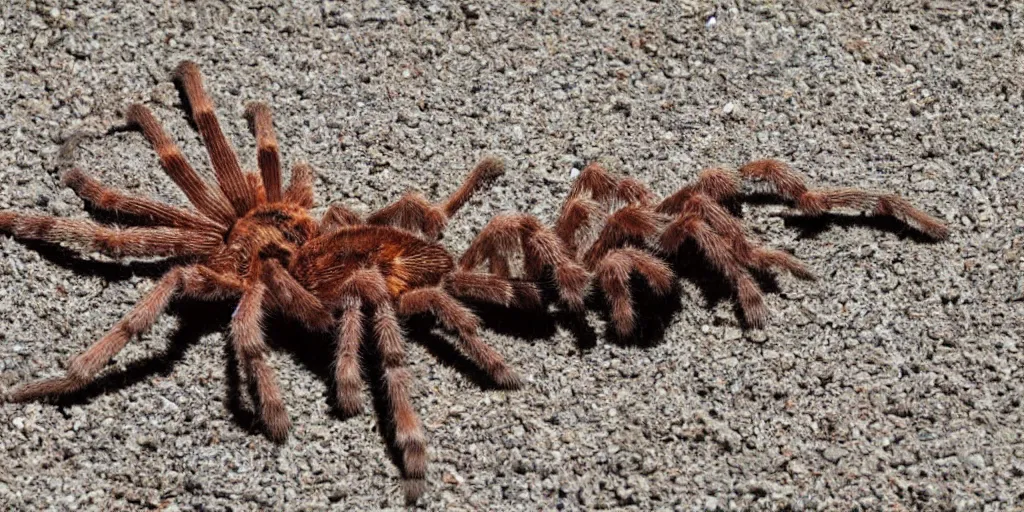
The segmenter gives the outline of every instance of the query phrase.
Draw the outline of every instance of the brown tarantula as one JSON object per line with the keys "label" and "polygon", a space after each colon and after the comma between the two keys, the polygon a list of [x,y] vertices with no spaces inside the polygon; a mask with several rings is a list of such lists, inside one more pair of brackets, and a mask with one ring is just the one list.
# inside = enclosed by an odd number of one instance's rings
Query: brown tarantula
{"label": "brown tarantula", "polygon": [[813,216],[837,208],[853,208],[890,216],[934,239],[946,238],[948,229],[899,197],[851,189],[812,190],[786,165],[770,159],[748,163],[736,173],[720,169],[705,170],[695,183],[658,202],[646,186],[635,180],[614,178],[596,163],[585,168],[574,185],[552,230],[529,215],[510,214],[494,217],[458,262],[436,241],[448,221],[480,187],[504,172],[500,160],[485,157],[446,201],[438,205],[411,193],[363,219],[346,208],[332,204],[320,220],[311,217],[313,171],[305,164],[294,165],[290,184],[282,191],[279,152],[267,104],[251,104],[245,111],[257,141],[259,174],[242,172],[235,153],[221,131],[196,64],[183,61],[175,73],[207,150],[219,187],[211,187],[193,170],[147,108],[136,104],[127,111],[128,122],[138,127],[157,151],[163,169],[183,191],[197,212],[111,190],[76,168],[64,175],[64,182],[94,208],[139,217],[152,226],[113,229],[88,221],[0,211],[0,230],[22,239],[71,244],[112,257],[187,257],[194,262],[172,268],[110,332],[70,362],[65,376],[29,383],[10,392],[9,400],[20,401],[75,392],[88,384],[131,339],[147,330],[174,297],[208,300],[238,299],[230,327],[231,346],[252,383],[262,422],[273,441],[283,441],[291,427],[262,336],[261,320],[268,311],[294,318],[311,330],[330,332],[336,337],[335,398],[342,411],[352,415],[361,409],[360,349],[364,338],[364,310],[372,315],[373,338],[382,368],[382,385],[399,449],[407,499],[414,500],[425,490],[426,446],[422,425],[411,404],[399,318],[428,313],[458,337],[460,349],[498,385],[511,390],[521,383],[499,354],[478,337],[479,320],[459,299],[524,308],[545,306],[540,284],[549,273],[562,306],[583,313],[591,275],[611,305],[611,325],[619,336],[629,336],[637,326],[629,280],[634,272],[644,277],[655,293],[666,294],[674,285],[674,271],[658,256],[674,254],[684,242],[691,241],[734,288],[746,323],[761,328],[768,318],[762,294],[750,272],[778,268],[807,279],[814,276],[790,254],[751,243],[729,204],[740,194],[740,175],[763,185],[763,189]]}
{"label": "brown tarantula", "polygon": [[555,224],[555,231],[574,255],[579,255],[581,242],[589,237],[592,241],[579,257],[587,270],[592,272],[611,309],[610,320],[617,335],[625,337],[634,331],[636,321],[629,279],[634,272],[642,276],[657,295],[665,295],[673,288],[675,277],[671,267],[655,255],[672,256],[686,241],[692,241],[707,260],[732,286],[747,325],[757,328],[765,326],[768,316],[761,291],[751,272],[781,269],[800,279],[814,279],[814,275],[796,258],[785,252],[760,247],[749,241],[740,221],[727,206],[740,197],[741,177],[751,180],[754,190],[790,203],[804,213],[814,216],[836,209],[852,209],[890,217],[934,240],[942,240],[948,236],[948,229],[942,223],[917,209],[901,197],[849,188],[835,189],[809,189],[802,178],[785,163],[770,159],[750,162],[736,172],[719,168],[707,169],[700,174],[696,182],[659,201],[645,185],[633,179],[616,179],[598,164],[588,164],[575,182]]}
{"label": "brown tarantula", "polygon": [[[519,388],[520,380],[498,353],[478,337],[478,318],[455,297],[505,305],[538,293],[532,284],[454,264],[448,252],[435,241],[447,222],[483,184],[503,173],[503,164],[495,158],[484,158],[446,202],[436,205],[413,193],[361,220],[355,213],[333,204],[319,221],[311,217],[313,173],[307,164],[294,165],[290,185],[282,191],[279,150],[267,104],[251,103],[245,111],[257,143],[259,174],[242,172],[236,155],[220,128],[197,65],[186,61],[175,72],[208,153],[220,189],[211,187],[192,168],[146,107],[134,104],[127,112],[128,123],[138,127],[156,150],[163,169],[183,191],[197,212],[112,190],[76,168],[65,174],[64,182],[94,208],[143,218],[153,227],[108,228],[90,221],[0,211],[0,230],[21,239],[69,244],[112,257],[191,257],[194,264],[173,267],[139,303],[101,339],[69,362],[65,376],[28,383],[11,391],[8,400],[22,401],[74,392],[86,386],[132,338],[147,331],[174,297],[208,300],[238,299],[230,324],[231,346],[254,386],[260,417],[270,438],[281,443],[291,427],[273,369],[269,366],[261,322],[266,312],[276,311],[300,321],[310,329],[336,333],[336,399],[343,412],[353,414],[361,410],[359,348],[363,341],[364,309],[372,312],[373,336],[382,367],[382,384],[390,410],[408,498],[412,501],[423,492],[427,458],[424,432],[409,397],[410,381],[399,317],[429,313],[457,335],[461,350],[502,388]],[[562,292],[568,302],[581,304],[588,273],[568,255],[557,236],[529,217],[519,217],[524,262],[531,268],[553,267],[566,285]],[[483,245],[500,234],[481,233]]]}

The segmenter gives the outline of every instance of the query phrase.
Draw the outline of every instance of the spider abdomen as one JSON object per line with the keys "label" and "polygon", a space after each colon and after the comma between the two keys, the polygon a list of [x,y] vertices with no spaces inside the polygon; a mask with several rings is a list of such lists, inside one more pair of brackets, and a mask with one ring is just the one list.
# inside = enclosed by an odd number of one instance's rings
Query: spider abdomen
{"label": "spider abdomen", "polygon": [[362,268],[377,267],[385,277],[390,295],[397,297],[409,289],[436,285],[454,269],[453,258],[441,245],[425,241],[403,230],[384,226],[364,226],[347,227],[333,233],[317,238],[302,246],[290,266],[289,271],[297,281],[324,303],[337,304],[341,297],[341,284],[354,272]]}

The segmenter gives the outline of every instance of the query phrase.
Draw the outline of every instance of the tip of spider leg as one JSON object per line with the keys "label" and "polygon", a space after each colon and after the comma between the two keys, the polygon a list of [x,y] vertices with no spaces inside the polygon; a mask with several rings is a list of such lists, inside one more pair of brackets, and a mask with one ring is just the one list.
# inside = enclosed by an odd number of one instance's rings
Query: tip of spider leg
{"label": "tip of spider leg", "polygon": [[505,165],[503,160],[496,156],[488,155],[483,157],[477,165],[477,168],[480,169],[482,178],[487,179],[497,178],[505,173]]}
{"label": "tip of spider leg", "polygon": [[357,397],[340,397],[338,400],[338,406],[343,416],[347,418],[356,416],[362,413],[362,405],[361,400]]}
{"label": "tip of spider leg", "polygon": [[508,368],[501,369],[493,377],[497,385],[504,390],[518,390],[523,387],[524,383],[521,377],[515,372]]}
{"label": "tip of spider leg", "polygon": [[199,68],[196,62],[189,60],[182,60],[176,67],[173,74],[173,78],[178,80],[182,79],[188,75],[199,75]]}
{"label": "tip of spider leg", "polygon": [[406,505],[414,505],[418,500],[426,491],[427,486],[424,478],[407,478],[402,480],[402,485],[405,495]]}
{"label": "tip of spider leg", "polygon": [[817,281],[818,279],[817,275],[810,271],[805,269],[801,269],[793,272],[793,275],[797,278],[806,281]]}
{"label": "tip of spider leg", "polygon": [[134,103],[129,106],[125,112],[125,117],[126,121],[129,126],[137,126],[141,125],[143,119],[147,118],[149,113],[147,107],[139,103]]}
{"label": "tip of spider leg", "polygon": [[250,125],[250,130],[254,129],[253,123],[257,114],[264,112],[269,113],[270,107],[266,102],[260,101],[251,101],[245,106],[244,117]]}
{"label": "tip of spider leg", "polygon": [[287,440],[290,431],[291,423],[289,419],[285,418],[282,420],[272,421],[266,425],[266,432],[268,437],[276,444],[284,444]]}
{"label": "tip of spider leg", "polygon": [[765,328],[767,324],[768,316],[767,311],[757,310],[756,311],[752,311],[744,315],[748,328],[758,330]]}
{"label": "tip of spider leg", "polygon": [[635,332],[635,325],[634,320],[630,319],[626,320],[615,321],[613,327],[616,336],[621,340],[628,340],[632,339]]}
{"label": "tip of spider leg", "polygon": [[76,189],[83,184],[86,179],[85,173],[80,168],[74,167],[61,174],[61,183],[65,186],[74,189]]}

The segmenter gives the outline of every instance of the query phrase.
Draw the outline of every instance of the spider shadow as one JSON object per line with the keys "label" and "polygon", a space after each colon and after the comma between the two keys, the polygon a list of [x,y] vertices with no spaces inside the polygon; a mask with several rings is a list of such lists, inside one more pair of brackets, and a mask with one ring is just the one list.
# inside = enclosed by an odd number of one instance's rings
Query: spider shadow
{"label": "spider shadow", "polygon": [[[595,347],[600,337],[597,331],[587,320],[585,312],[575,312],[558,306],[558,293],[552,273],[549,268],[539,280],[542,302],[539,307],[527,308],[508,307],[476,301],[464,301],[478,314],[487,330],[529,341],[551,339],[559,328],[565,329],[574,339],[581,354]],[[645,348],[653,347],[663,341],[666,330],[674,317],[681,309],[679,290],[676,286],[665,295],[657,296],[642,278],[634,274],[631,278],[630,286],[635,308],[638,313],[637,328],[627,336],[621,336],[606,326],[603,338],[619,346]],[[596,313],[610,327],[610,307],[602,292],[592,287],[584,302],[585,309]]]}
{"label": "spider shadow", "polygon": [[[752,328],[745,319],[744,313],[737,299],[734,286],[720,271],[716,269],[692,240],[687,240],[679,248],[675,254],[668,256],[666,260],[679,280],[690,282],[697,288],[705,303],[705,308],[710,311],[714,309],[724,302],[730,303],[733,314],[743,329]],[[763,294],[778,294],[782,291],[775,276],[770,273],[751,269],[751,274]]]}
{"label": "spider shadow", "polygon": [[482,326],[489,331],[531,342],[551,339],[559,328],[565,329],[576,341],[577,347],[584,352],[596,346],[598,339],[597,331],[587,322],[585,313],[575,312],[553,305],[558,302],[558,294],[550,268],[537,282],[541,293],[541,305],[532,307],[504,306],[482,301],[467,299],[459,299],[481,319]]}
{"label": "spider shadow", "polygon": [[801,240],[808,239],[815,239],[823,233],[834,227],[838,227],[846,229],[859,227],[864,228],[869,228],[876,231],[893,234],[902,240],[909,239],[917,243],[928,244],[935,244],[937,241],[920,232],[909,228],[903,223],[891,217],[886,216],[860,215],[849,215],[829,213],[825,213],[817,216],[811,216],[795,214],[782,214],[784,225],[789,228],[794,228],[798,230],[797,238]]}
{"label": "spider shadow", "polygon": [[176,301],[168,307],[167,314],[179,318],[178,326],[171,335],[166,349],[158,353],[128,363],[121,369],[104,373],[79,390],[50,400],[60,407],[86,404],[99,396],[126,389],[155,376],[169,377],[176,364],[183,360],[188,350],[203,337],[221,330],[220,326],[225,325],[233,307],[229,302],[200,302],[188,300]]}
{"label": "spider shadow", "polygon": [[595,311],[605,324],[605,338],[610,342],[622,347],[628,347],[644,349],[655,347],[663,342],[668,328],[682,310],[681,289],[676,280],[668,292],[660,295],[651,288],[643,277],[634,272],[630,276],[630,287],[636,321],[633,332],[624,335],[620,334],[613,328],[610,302],[603,292],[595,290],[590,293],[586,302],[588,309]]}
{"label": "spider shadow", "polygon": [[[274,351],[287,354],[326,384],[328,391],[325,399],[333,416],[341,421],[351,417],[341,409],[334,392],[337,386],[337,379],[334,372],[336,340],[332,333],[311,332],[296,321],[274,314],[265,325],[268,344]],[[376,417],[378,428],[393,464],[398,468],[404,479],[407,475],[401,449],[398,445],[383,370],[383,362],[373,332],[373,308],[366,307],[363,317],[363,340],[360,347],[360,373],[370,392],[370,401]],[[421,346],[444,366],[451,368],[466,377],[476,386],[486,391],[503,389],[487,373],[455,348],[450,341],[436,332],[437,321],[427,315],[415,315],[401,320],[407,341]]]}
{"label": "spider shadow", "polygon": [[56,266],[70,271],[78,275],[90,277],[99,277],[108,282],[118,282],[127,280],[135,276],[158,279],[173,267],[190,262],[189,258],[169,258],[157,260],[140,260],[124,262],[113,260],[105,261],[83,257],[78,252],[60,245],[43,241],[33,240],[19,240],[25,247],[40,255],[43,259]]}
{"label": "spider shadow", "polygon": [[[891,216],[871,215],[867,213],[851,214],[828,212],[817,215],[809,215],[796,210],[790,210],[777,215],[783,219],[784,226],[798,230],[797,240],[815,239],[825,232],[835,227],[846,229],[853,228],[865,228],[894,235],[902,240],[909,239],[917,243],[934,244],[938,241],[909,227],[904,223]],[[730,211],[738,217],[742,217],[741,202],[757,206],[776,205],[780,204],[778,197],[768,193],[752,193],[743,197],[742,201],[730,201]]]}
{"label": "spider shadow", "polygon": [[[163,351],[129,363],[119,370],[103,372],[95,379],[80,389],[62,396],[44,399],[60,407],[87,404],[99,396],[129,388],[154,376],[168,376],[173,372],[174,366],[184,358],[188,350],[204,336],[223,331],[229,320],[235,304],[228,301],[201,301],[174,299],[169,305],[165,314],[178,319],[178,324]],[[192,261],[187,258],[170,258],[161,260],[124,262],[95,260],[82,257],[75,251],[53,243],[29,240],[21,242],[50,263],[82,276],[99,277],[106,282],[125,281],[134,277],[159,278],[172,268]],[[259,432],[259,421],[255,414],[245,407],[240,389],[237,360],[229,344],[225,344],[227,359],[227,409],[238,426],[251,433]]]}

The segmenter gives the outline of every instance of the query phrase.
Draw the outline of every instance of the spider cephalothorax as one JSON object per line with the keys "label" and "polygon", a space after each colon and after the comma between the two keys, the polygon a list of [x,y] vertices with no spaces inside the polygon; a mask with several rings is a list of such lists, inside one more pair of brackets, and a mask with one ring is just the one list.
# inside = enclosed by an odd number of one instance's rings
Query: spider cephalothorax
{"label": "spider cephalothorax", "polygon": [[[502,162],[485,157],[446,202],[436,205],[412,193],[365,218],[334,204],[319,221],[311,216],[313,171],[305,163],[294,166],[288,188],[282,189],[278,148],[269,107],[256,102],[245,111],[257,141],[259,174],[242,172],[236,155],[221,131],[196,64],[184,61],[175,74],[191,109],[193,118],[208,151],[218,186],[212,187],[196,173],[147,108],[137,104],[127,110],[128,123],[138,127],[153,146],[166,173],[183,191],[196,210],[176,207],[110,189],[77,168],[66,173],[63,181],[95,208],[142,219],[147,227],[112,228],[88,221],[0,211],[0,230],[22,238],[69,244],[114,257],[190,257],[192,264],[173,267],[111,331],[69,363],[66,375],[25,384],[9,393],[9,400],[20,401],[75,392],[90,382],[131,339],[147,330],[174,297],[208,300],[232,299],[239,301],[230,325],[231,345],[255,389],[259,414],[272,440],[283,441],[291,428],[262,333],[261,320],[268,311],[276,311],[300,321],[310,329],[333,332],[337,339],[335,389],[338,406],[349,415],[361,410],[360,348],[363,342],[364,310],[372,315],[373,340],[382,366],[381,379],[402,460],[407,496],[413,500],[423,491],[426,466],[425,436],[409,397],[410,375],[406,369],[400,316],[431,314],[457,336],[460,349],[502,388],[517,388],[520,381],[501,356],[478,337],[478,318],[457,300],[457,296],[504,305],[512,304],[520,292],[536,292],[532,285],[510,279],[507,275],[479,272],[465,265],[456,268],[453,257],[435,241],[447,222],[483,184],[503,173]],[[585,275],[549,231],[533,220],[534,228],[522,241],[525,260],[533,267],[553,266],[560,272],[577,276],[566,297],[579,296]],[[484,233],[480,242],[486,245],[492,236]]]}

